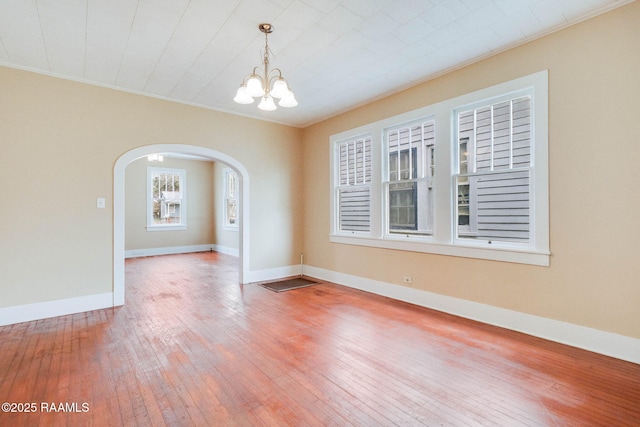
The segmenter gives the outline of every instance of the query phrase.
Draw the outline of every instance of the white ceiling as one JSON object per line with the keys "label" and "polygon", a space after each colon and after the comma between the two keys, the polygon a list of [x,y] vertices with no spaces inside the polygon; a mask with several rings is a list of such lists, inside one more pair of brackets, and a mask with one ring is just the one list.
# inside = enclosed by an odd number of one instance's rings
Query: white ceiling
{"label": "white ceiling", "polygon": [[[302,127],[397,91],[508,48],[628,3],[633,0],[0,0],[0,64],[173,100],[200,106]],[[300,105],[271,112],[258,111],[257,104],[241,105],[231,101],[244,76],[261,63],[264,37],[257,27],[260,22],[272,23],[275,29],[269,37],[269,45],[275,56],[271,58],[272,66],[281,68]]]}

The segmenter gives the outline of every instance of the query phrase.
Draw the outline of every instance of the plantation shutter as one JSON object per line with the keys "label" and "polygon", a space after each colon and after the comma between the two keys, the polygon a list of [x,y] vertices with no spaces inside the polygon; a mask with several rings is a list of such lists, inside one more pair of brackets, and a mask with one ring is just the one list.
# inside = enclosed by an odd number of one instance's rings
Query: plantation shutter
{"label": "plantation shutter", "polygon": [[531,133],[532,122],[530,97],[526,96],[460,113],[458,117],[459,157],[460,172],[457,177],[458,191],[458,236],[493,241],[528,242],[530,238],[531,226],[531,150],[532,146]]}
{"label": "plantation shutter", "polygon": [[366,137],[338,143],[338,160],[339,166],[338,189],[338,201],[339,227],[340,231],[363,232],[369,232],[371,228],[370,220],[371,182],[371,137]]}

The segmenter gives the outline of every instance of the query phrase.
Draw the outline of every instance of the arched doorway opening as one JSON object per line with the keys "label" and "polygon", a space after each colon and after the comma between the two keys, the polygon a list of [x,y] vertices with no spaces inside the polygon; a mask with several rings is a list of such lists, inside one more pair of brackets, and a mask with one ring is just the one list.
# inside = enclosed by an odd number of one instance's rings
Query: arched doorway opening
{"label": "arched doorway opening", "polygon": [[210,160],[224,163],[234,170],[238,176],[240,181],[239,190],[240,207],[239,224],[239,283],[246,283],[249,277],[249,179],[248,172],[242,164],[232,157],[228,155],[209,148],[197,146],[180,144],[156,144],[136,148],[121,155],[115,163],[114,169],[113,234],[113,306],[124,305],[125,295],[125,176],[125,169],[130,163],[139,158],[158,153],[172,153],[197,156]]}

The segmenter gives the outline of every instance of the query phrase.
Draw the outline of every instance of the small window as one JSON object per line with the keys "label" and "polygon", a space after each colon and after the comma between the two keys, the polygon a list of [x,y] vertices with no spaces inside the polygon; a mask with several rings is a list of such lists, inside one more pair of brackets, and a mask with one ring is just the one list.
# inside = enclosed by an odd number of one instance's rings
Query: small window
{"label": "small window", "polygon": [[238,227],[238,178],[236,173],[230,169],[226,169],[224,173],[224,222],[226,227]]}
{"label": "small window", "polygon": [[186,229],[186,202],[184,197],[186,189],[186,171],[181,169],[148,168],[147,193],[148,200],[147,219],[147,230],[155,230]]}

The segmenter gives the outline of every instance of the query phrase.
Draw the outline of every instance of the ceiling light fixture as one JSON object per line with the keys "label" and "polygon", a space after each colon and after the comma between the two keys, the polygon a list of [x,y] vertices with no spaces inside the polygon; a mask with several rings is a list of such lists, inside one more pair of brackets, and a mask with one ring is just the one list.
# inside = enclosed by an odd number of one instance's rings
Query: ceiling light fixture
{"label": "ceiling light fixture", "polygon": [[252,72],[244,77],[241,85],[236,94],[234,101],[241,104],[250,104],[254,102],[254,97],[262,97],[257,108],[267,111],[272,111],[277,109],[273,98],[281,99],[277,104],[283,107],[294,107],[298,105],[293,92],[289,89],[287,81],[283,78],[281,70],[277,68],[269,69],[270,62],[269,57],[270,50],[268,44],[268,34],[272,32],[274,28],[271,24],[263,23],[258,26],[259,30],[265,34],[265,47],[263,58],[264,74],[260,75],[260,66],[255,66]]}

